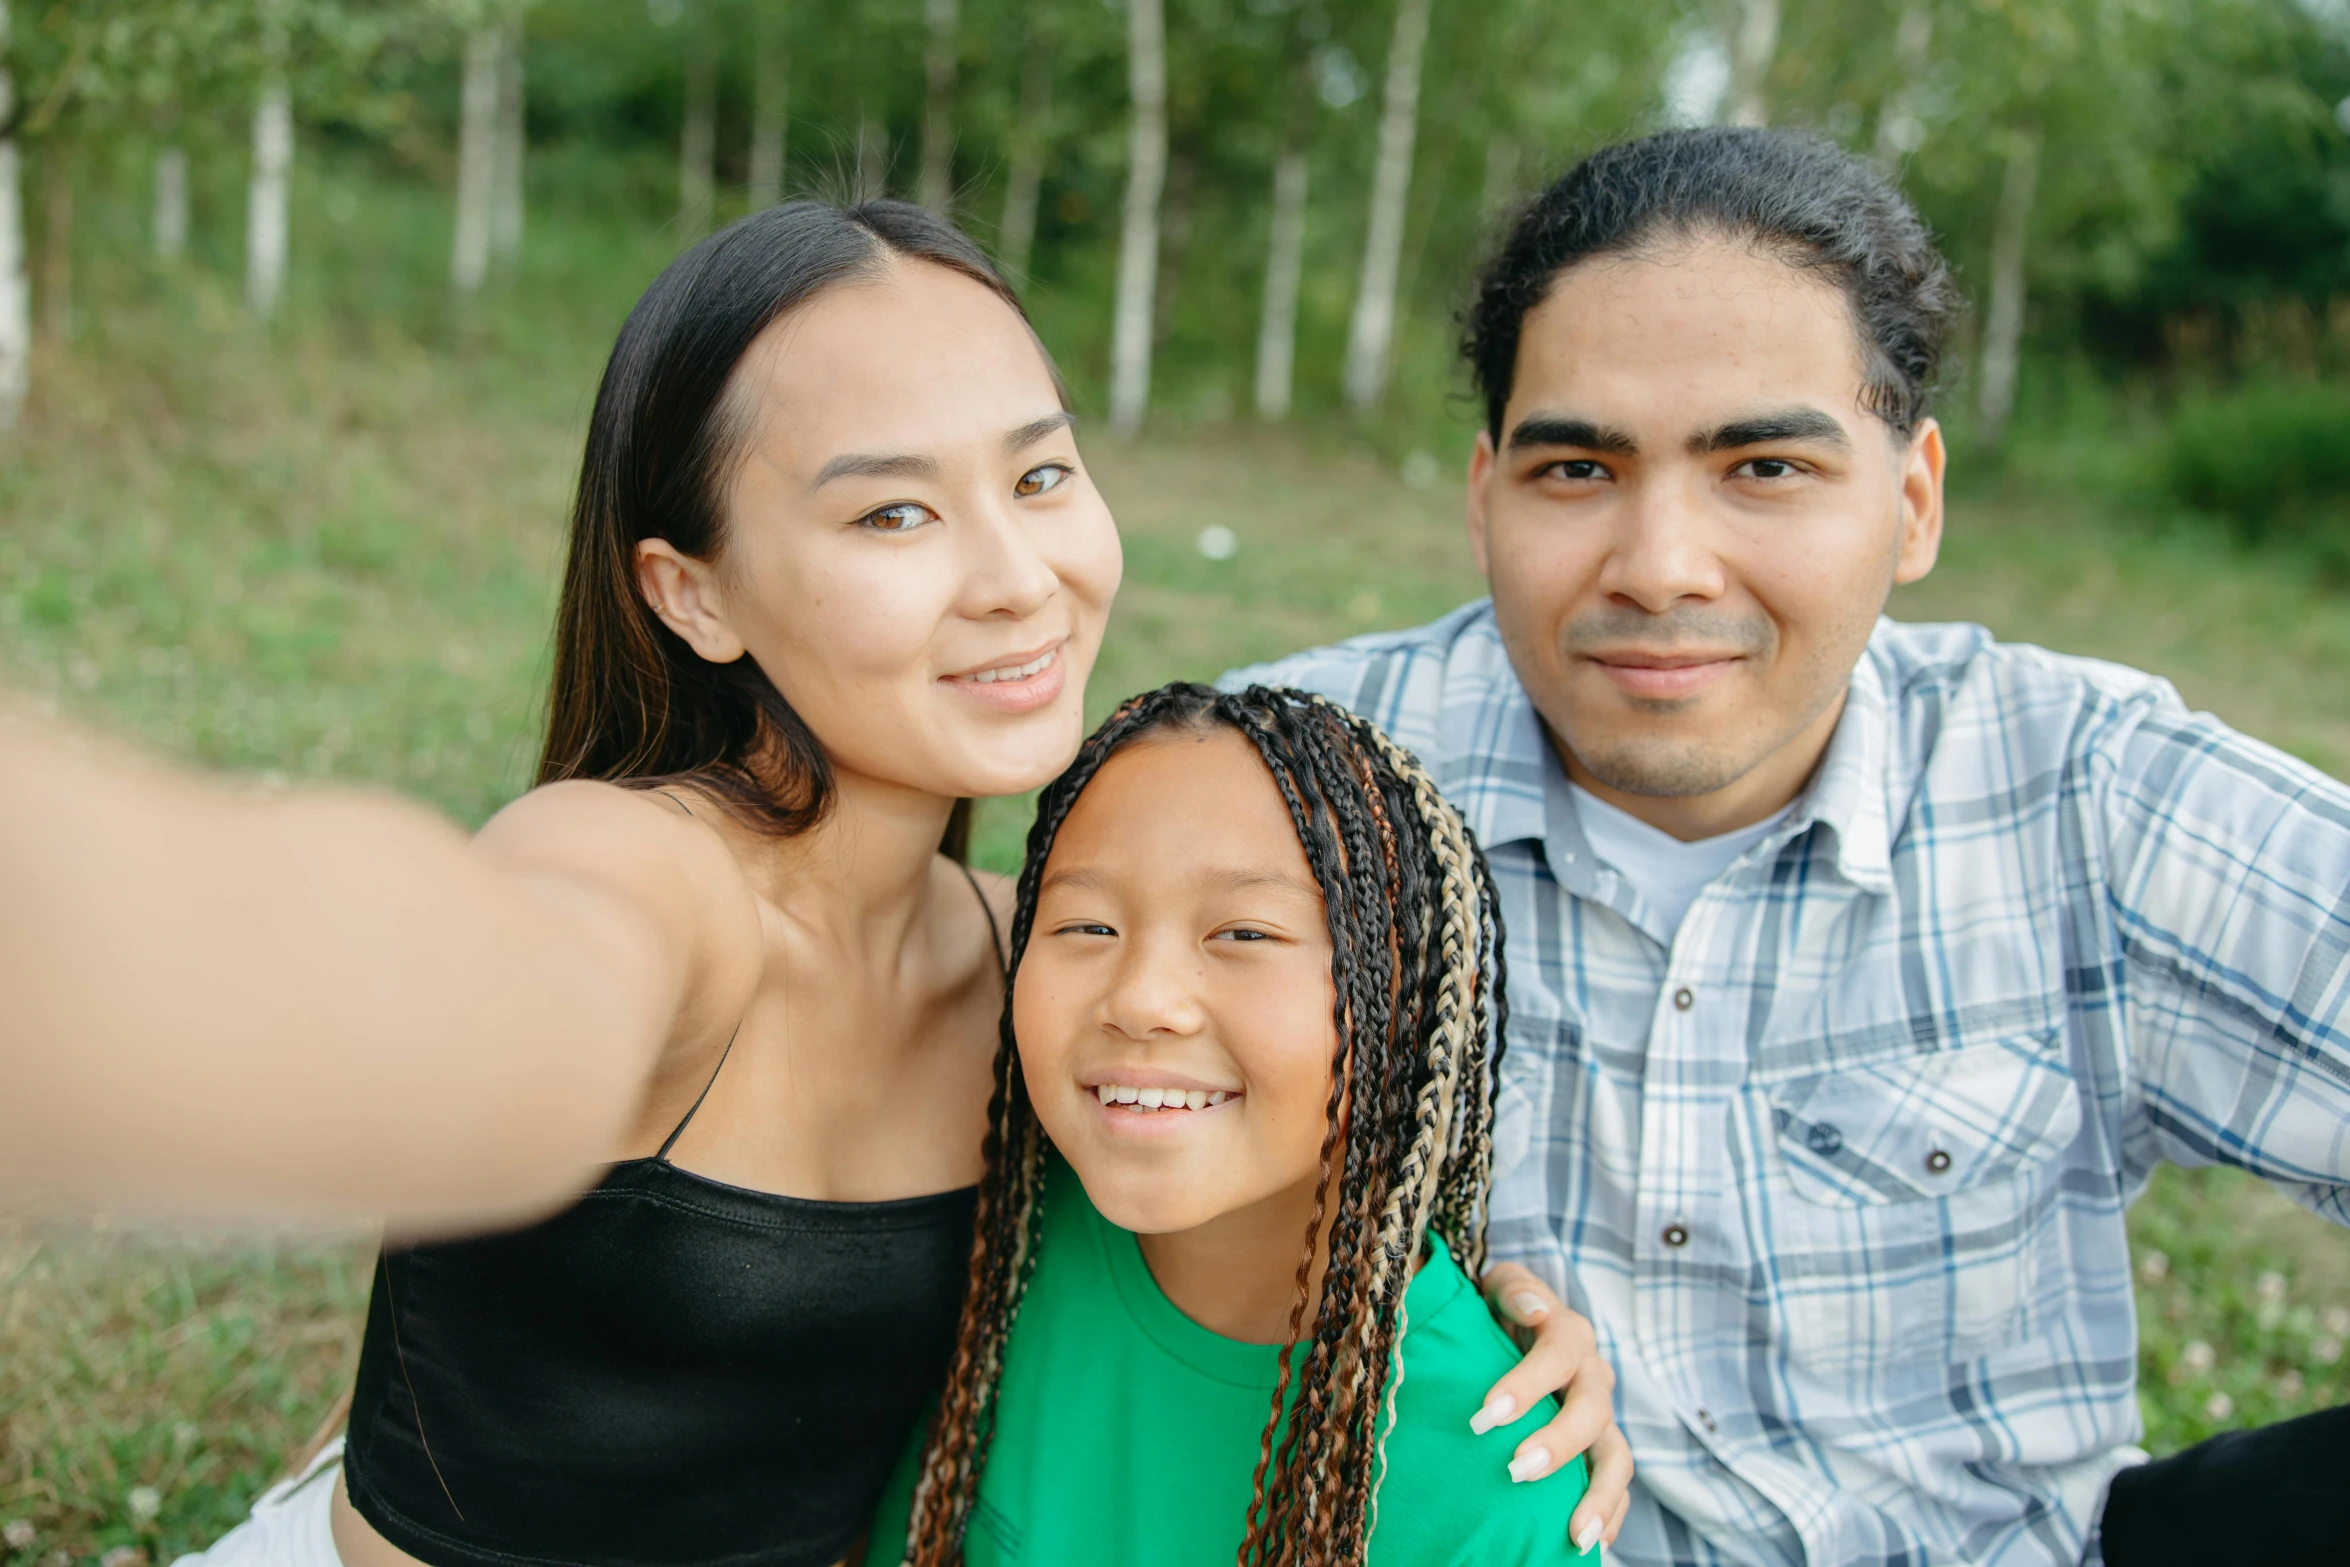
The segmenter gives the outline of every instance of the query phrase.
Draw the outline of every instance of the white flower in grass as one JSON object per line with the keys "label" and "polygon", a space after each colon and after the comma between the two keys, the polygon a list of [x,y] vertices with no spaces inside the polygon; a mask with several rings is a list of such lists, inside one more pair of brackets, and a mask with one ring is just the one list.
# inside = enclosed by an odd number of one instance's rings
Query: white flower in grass
{"label": "white flower in grass", "polygon": [[2189,1342],[2182,1350],[2179,1363],[2181,1369],[2190,1375],[2201,1375],[2209,1371],[2215,1363],[2216,1356],[2212,1346],[2205,1341],[2195,1340]]}
{"label": "white flower in grass", "polygon": [[2327,1334],[2336,1338],[2350,1338],[2350,1309],[2342,1306],[2328,1307],[2321,1317],[2321,1322]]}
{"label": "white flower in grass", "polygon": [[161,1496],[157,1489],[150,1486],[139,1486],[130,1491],[127,1498],[128,1508],[134,1521],[142,1523],[152,1520],[160,1512]]}
{"label": "white flower in grass", "polygon": [[2255,1287],[2255,1297],[2263,1302],[2283,1302],[2287,1291],[2287,1281],[2281,1273],[2271,1270],[2259,1274]]}
{"label": "white flower in grass", "polygon": [[4,1527],[0,1527],[0,1536],[11,1550],[20,1551],[29,1549],[37,1540],[37,1530],[29,1520],[15,1519],[7,1522]]}
{"label": "white flower in grass", "polygon": [[2312,1341],[2310,1352],[2311,1358],[2321,1365],[2333,1365],[2342,1358],[2343,1346],[2341,1339],[2331,1336],[2322,1336]]}
{"label": "white flower in grass", "polygon": [[2167,1277],[2170,1265],[2167,1255],[2160,1251],[2150,1251],[2139,1262],[2140,1279],[2149,1284],[2159,1283]]}
{"label": "white flower in grass", "polygon": [[132,1546],[118,1546],[106,1552],[101,1559],[101,1567],[145,1567],[147,1555],[143,1549]]}
{"label": "white flower in grass", "polygon": [[1196,540],[1197,553],[1210,560],[1220,561],[1232,559],[1239,549],[1237,535],[1229,527],[1219,524],[1210,524],[1200,531]]}
{"label": "white flower in grass", "polygon": [[2279,1400],[2288,1403],[2298,1401],[2305,1393],[2305,1381],[2298,1370],[2288,1368],[2277,1378],[2274,1391]]}
{"label": "white flower in grass", "polygon": [[2203,1406],[2203,1412],[2208,1421],[2221,1422],[2228,1420],[2234,1412],[2233,1399],[2226,1392],[2214,1391]]}

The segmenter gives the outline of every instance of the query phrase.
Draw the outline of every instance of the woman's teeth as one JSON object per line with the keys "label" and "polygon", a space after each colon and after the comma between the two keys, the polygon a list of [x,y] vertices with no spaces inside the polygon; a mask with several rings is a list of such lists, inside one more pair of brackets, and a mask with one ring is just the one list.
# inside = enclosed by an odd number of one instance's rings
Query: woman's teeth
{"label": "woman's teeth", "polygon": [[1102,1106],[1123,1105],[1139,1112],[1166,1110],[1198,1110],[1222,1104],[1228,1099],[1238,1097],[1237,1093],[1221,1090],[1204,1091],[1169,1088],[1140,1088],[1104,1083],[1094,1090]]}
{"label": "woman's teeth", "polygon": [[1057,656],[1058,648],[1053,648],[1022,665],[983,671],[968,677],[973,683],[992,683],[1021,680],[1031,677],[1049,667]]}

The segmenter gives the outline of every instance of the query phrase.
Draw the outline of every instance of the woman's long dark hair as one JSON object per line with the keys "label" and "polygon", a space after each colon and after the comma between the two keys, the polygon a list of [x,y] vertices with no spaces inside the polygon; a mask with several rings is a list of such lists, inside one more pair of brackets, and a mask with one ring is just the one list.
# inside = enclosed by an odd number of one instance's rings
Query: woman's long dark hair
{"label": "woman's long dark hair", "polygon": [[[746,417],[727,392],[738,363],[767,326],[835,286],[873,278],[900,257],[941,266],[979,282],[1020,313],[1015,294],[976,245],[944,219],[907,203],[879,200],[847,206],[796,200],[747,217],[703,241],[669,265],[641,297],[620,333],[597,393],[581,470],[557,620],[547,736],[537,782],[584,778],[644,787],[691,781],[752,825],[782,836],[806,831],[824,816],[833,795],[832,771],[817,739],[752,657],[718,665],[703,659],[654,614],[637,587],[636,544],[656,537],[696,560],[713,559],[725,541],[724,494],[746,432]],[[942,847],[961,860],[967,845],[969,809],[959,803]]]}
{"label": "woman's long dark hair", "polygon": [[[1114,712],[1040,799],[1017,895],[1009,952],[1015,974],[1031,935],[1041,875],[1066,814],[1109,756],[1154,732],[1228,726],[1249,740],[1272,773],[1327,906],[1337,1036],[1316,1206],[1302,1239],[1289,1328],[1261,1444],[1240,1563],[1319,1567],[1364,1562],[1397,1386],[1405,1293],[1424,1238],[1433,1230],[1472,1277],[1483,1271],[1493,1098],[1506,1005],[1500,915],[1482,851],[1418,762],[1371,724],[1316,696],[1257,686],[1233,695],[1181,683],[1133,699]],[[1036,1260],[1048,1146],[1019,1067],[1007,986],[969,1280],[954,1356],[916,1491],[904,1562],[914,1567],[958,1564],[987,1454],[1005,1347]],[[1329,1259],[1310,1339],[1304,1332],[1317,1244],[1326,1232]]]}

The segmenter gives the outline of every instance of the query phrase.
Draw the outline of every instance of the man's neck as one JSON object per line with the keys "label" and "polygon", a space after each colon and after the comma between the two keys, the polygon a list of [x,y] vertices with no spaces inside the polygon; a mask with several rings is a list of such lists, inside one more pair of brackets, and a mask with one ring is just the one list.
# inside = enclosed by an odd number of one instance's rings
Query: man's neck
{"label": "man's neck", "polygon": [[1845,707],[1845,696],[1841,694],[1818,716],[1755,766],[1723,788],[1697,795],[1675,797],[1636,794],[1608,786],[1595,778],[1548,724],[1545,731],[1573,783],[1611,806],[1686,843],[1721,836],[1764,822],[1793,802],[1808,784],[1828,749]]}
{"label": "man's neck", "polygon": [[[1247,1343],[1282,1344],[1290,1342],[1299,1264],[1314,1200],[1311,1181],[1187,1230],[1138,1236],[1142,1254],[1158,1287],[1184,1315],[1210,1332]],[[1328,1255],[1327,1232],[1317,1238],[1304,1331],[1309,1332]]]}

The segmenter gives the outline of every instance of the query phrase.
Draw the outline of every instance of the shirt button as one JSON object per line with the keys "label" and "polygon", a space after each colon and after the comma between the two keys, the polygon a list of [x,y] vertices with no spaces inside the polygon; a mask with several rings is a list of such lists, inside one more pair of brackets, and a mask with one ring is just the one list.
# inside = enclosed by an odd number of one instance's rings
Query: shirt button
{"label": "shirt button", "polygon": [[1947,1151],[1938,1148],[1929,1151],[1925,1158],[1924,1164],[1929,1174],[1940,1175],[1946,1173],[1952,1166],[1952,1157]]}
{"label": "shirt button", "polygon": [[1674,991],[1673,1002],[1676,1009],[1682,1011],[1689,1011],[1694,1005],[1694,996],[1693,991],[1685,986]]}
{"label": "shirt button", "polygon": [[1667,1246],[1676,1249],[1686,1245],[1690,1238],[1690,1232],[1684,1224],[1676,1222],[1667,1226],[1662,1233],[1662,1239]]}
{"label": "shirt button", "polygon": [[1823,1157],[1831,1157],[1840,1152],[1842,1145],[1840,1129],[1831,1123],[1812,1124],[1806,1132],[1806,1144],[1814,1153]]}
{"label": "shirt button", "polygon": [[1706,1410],[1701,1408],[1696,1411],[1697,1420],[1707,1433],[1711,1434],[1716,1433],[1718,1429],[1716,1419]]}

